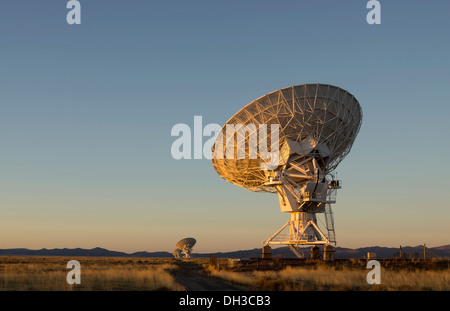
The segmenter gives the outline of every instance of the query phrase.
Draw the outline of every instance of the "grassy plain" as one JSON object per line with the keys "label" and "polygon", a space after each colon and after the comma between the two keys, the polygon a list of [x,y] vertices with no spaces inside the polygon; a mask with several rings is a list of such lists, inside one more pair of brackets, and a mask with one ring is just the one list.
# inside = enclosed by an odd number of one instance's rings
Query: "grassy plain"
{"label": "grassy plain", "polygon": [[[322,261],[281,262],[276,260],[256,263],[240,263],[236,265],[230,265],[227,259],[216,260],[220,265],[211,265],[209,259],[141,258],[129,258],[81,257],[77,258],[59,257],[0,257],[0,291],[68,291],[73,290],[100,291],[135,291],[139,290],[150,291],[160,290],[181,291],[188,289],[177,281],[202,280],[204,287],[220,288],[220,284],[234,284],[250,290],[304,291],[308,290],[321,291],[366,291],[371,290],[450,291],[450,271],[448,261],[381,261],[381,285],[369,285],[366,280],[367,273],[371,270],[366,269],[366,261],[354,259],[336,261],[332,263],[326,263]],[[65,279],[70,270],[66,266],[69,260],[78,260],[81,265],[81,284],[69,285]],[[185,260],[200,268],[183,272],[186,267]],[[197,278],[201,273],[202,279]]]}
{"label": "grassy plain", "polygon": [[399,260],[380,260],[381,264],[380,274],[381,278],[381,284],[369,285],[367,281],[367,273],[372,270],[366,268],[367,261],[362,259],[348,259],[346,260],[338,260],[332,263],[328,263],[321,261],[306,260],[292,265],[288,263],[283,265],[278,261],[259,262],[259,268],[255,270],[255,264],[240,265],[231,269],[219,269],[209,266],[211,276],[237,283],[265,290],[292,291],[312,290],[317,291],[325,290],[340,291],[369,291],[373,290],[390,291],[450,291],[450,270],[448,260]]}
{"label": "grassy plain", "polygon": [[[184,287],[178,284],[170,273],[171,270],[179,268],[171,258],[100,258],[84,257],[76,258],[54,257],[0,257],[0,290],[24,291],[29,290],[52,291],[83,290],[93,291],[98,290],[171,290],[175,291],[184,290]],[[66,265],[69,260],[79,260],[81,267],[81,284],[67,284],[66,277],[69,271]]]}

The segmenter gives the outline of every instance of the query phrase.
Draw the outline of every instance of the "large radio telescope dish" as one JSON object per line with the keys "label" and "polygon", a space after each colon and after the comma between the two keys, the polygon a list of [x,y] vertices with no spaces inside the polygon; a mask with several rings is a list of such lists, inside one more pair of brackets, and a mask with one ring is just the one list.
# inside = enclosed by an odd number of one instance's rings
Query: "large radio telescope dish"
{"label": "large radio telescope dish", "polygon": [[[259,131],[259,125],[267,125],[267,132],[270,137],[271,124],[279,124],[279,132],[280,166],[286,163],[290,154],[296,151],[300,156],[296,162],[300,162],[310,156],[316,157],[321,170],[327,173],[333,171],[336,167],[349,152],[360,128],[362,119],[362,111],[360,105],[353,95],[342,89],[331,85],[317,84],[306,84],[281,89],[265,95],[255,100],[244,107],[229,119],[223,127],[221,131],[224,152],[229,142],[225,138],[227,125],[234,125],[241,124],[245,126],[252,124],[256,125],[255,130]],[[261,167],[260,144],[257,138],[256,159],[251,159],[249,155],[248,140],[251,135],[257,133],[249,133],[246,139],[245,159],[237,159],[237,150],[235,150],[233,159],[227,159],[227,153],[223,152],[223,159],[218,159],[216,146],[221,145],[217,140],[213,148],[212,164],[218,174],[227,181],[253,191],[276,192],[273,186],[266,185],[267,177]],[[267,146],[271,146],[272,142],[269,136]]]}
{"label": "large radio telescope dish", "polygon": [[196,244],[196,240],[193,238],[185,238],[177,242],[176,247],[177,250],[180,250],[178,251],[174,250],[174,256],[176,257],[180,257],[180,253],[182,252],[184,253],[186,258],[190,258],[190,255],[192,251],[193,246]]}
{"label": "large radio telescope dish", "polygon": [[[362,109],[354,96],[341,88],[325,84],[305,84],[285,88],[272,92],[253,101],[244,107],[228,120],[217,137],[212,149],[212,164],[217,173],[226,180],[251,191],[279,193],[281,212],[291,212],[290,221],[269,239],[265,241],[266,245],[271,244],[287,244],[300,257],[294,246],[335,243],[333,219],[330,204],[335,203],[336,190],[340,188],[339,181],[329,178],[331,173],[350,151],[361,126],[362,118]],[[316,213],[325,213],[328,235],[324,234],[317,226]],[[290,227],[289,238],[281,239],[280,234],[286,227]]]}

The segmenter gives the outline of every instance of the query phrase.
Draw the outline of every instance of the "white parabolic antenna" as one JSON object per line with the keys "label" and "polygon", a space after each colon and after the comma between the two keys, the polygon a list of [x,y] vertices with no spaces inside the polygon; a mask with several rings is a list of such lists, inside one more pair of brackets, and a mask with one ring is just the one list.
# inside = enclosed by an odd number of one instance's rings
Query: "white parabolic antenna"
{"label": "white parabolic antenna", "polygon": [[192,251],[193,246],[196,244],[196,240],[193,238],[185,238],[177,242],[176,247],[176,249],[173,254],[174,254],[175,257],[180,257],[181,253],[181,252],[185,254],[185,258],[190,258],[190,255]]}
{"label": "white parabolic antenna", "polygon": [[[277,90],[255,100],[236,113],[222,128],[216,139],[212,149],[212,164],[218,174],[227,181],[252,191],[277,193],[282,211],[290,214],[290,220],[268,239],[264,241],[264,245],[287,245],[299,257],[303,257],[300,248],[310,245],[336,245],[333,216],[331,205],[336,202],[336,192],[342,184],[331,174],[337,166],[350,151],[361,125],[362,119],[362,110],[356,98],[348,92],[338,87],[324,84],[304,84]],[[326,230],[320,229],[316,216],[319,212],[324,214]]]}

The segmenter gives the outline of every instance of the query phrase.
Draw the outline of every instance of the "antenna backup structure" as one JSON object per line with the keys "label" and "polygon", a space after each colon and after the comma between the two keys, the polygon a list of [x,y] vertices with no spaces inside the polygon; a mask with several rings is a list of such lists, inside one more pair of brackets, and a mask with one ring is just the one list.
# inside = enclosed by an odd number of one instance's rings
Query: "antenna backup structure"
{"label": "antenna backup structure", "polygon": [[[289,221],[263,243],[270,250],[269,245],[287,245],[299,257],[303,257],[302,247],[314,246],[311,251],[312,257],[317,258],[319,244],[324,246],[326,251],[333,251],[332,245],[336,245],[333,215],[331,204],[336,203],[336,191],[341,188],[341,182],[335,179],[332,172],[350,151],[361,125],[362,119],[362,110],[356,98],[348,92],[338,87],[324,84],[304,84],[281,89],[258,98],[243,108],[228,120],[217,137],[212,149],[212,164],[217,173],[225,180],[254,192],[269,192],[278,194],[281,212],[290,213]],[[325,231],[318,226],[317,214],[325,214]],[[277,157],[267,157],[268,144],[272,154],[277,150]],[[226,133],[231,127],[236,133]],[[267,134],[268,127],[272,129],[271,133]]]}

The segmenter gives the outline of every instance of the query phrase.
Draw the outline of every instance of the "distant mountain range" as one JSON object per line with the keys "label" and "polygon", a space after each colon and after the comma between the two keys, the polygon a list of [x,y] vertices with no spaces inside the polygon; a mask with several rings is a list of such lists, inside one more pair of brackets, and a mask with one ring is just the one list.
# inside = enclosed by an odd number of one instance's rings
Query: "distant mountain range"
{"label": "distant mountain range", "polygon": [[[157,252],[148,252],[144,251],[132,253],[127,253],[109,250],[98,247],[91,249],[80,249],[82,248],[69,249],[65,248],[61,249],[48,249],[32,250],[23,248],[11,249],[0,249],[0,256],[56,256],[79,257],[139,257],[143,258],[148,257],[173,257],[172,253],[163,251]],[[364,258],[368,252],[375,253],[377,258],[390,258],[399,256],[400,248],[394,248],[374,246],[354,249],[337,247],[336,249],[335,258]],[[256,248],[249,250],[243,250],[228,252],[204,253],[193,253],[192,257],[200,258],[208,257],[212,254],[218,258],[254,258],[261,255],[261,248]],[[426,248],[426,252],[427,258],[450,257],[450,244],[438,247]],[[412,247],[408,246],[402,247],[402,253],[404,258],[423,258],[424,250],[423,245]],[[272,256],[277,257],[295,257],[288,247],[272,248]],[[309,256],[309,252],[305,255]]]}

